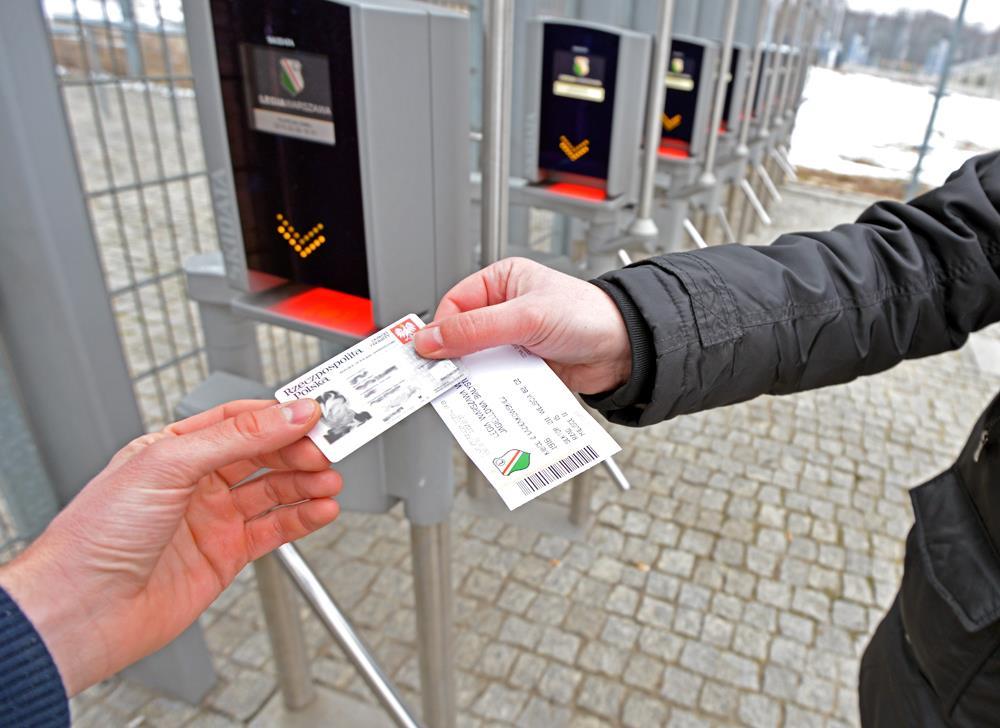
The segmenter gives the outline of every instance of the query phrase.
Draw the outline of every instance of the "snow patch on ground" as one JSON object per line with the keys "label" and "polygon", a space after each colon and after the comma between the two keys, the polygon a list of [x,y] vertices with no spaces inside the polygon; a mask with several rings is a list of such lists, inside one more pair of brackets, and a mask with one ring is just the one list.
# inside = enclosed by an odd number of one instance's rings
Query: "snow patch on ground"
{"label": "snow patch on ground", "polygon": [[[844,174],[894,179],[909,179],[915,164],[933,102],[932,88],[897,81],[864,73],[847,73],[814,67],[810,72],[791,143],[791,160],[796,165]],[[1000,148],[1000,100],[956,94],[942,98],[931,142],[932,151],[925,159],[921,179],[926,184],[938,186],[969,157]]]}

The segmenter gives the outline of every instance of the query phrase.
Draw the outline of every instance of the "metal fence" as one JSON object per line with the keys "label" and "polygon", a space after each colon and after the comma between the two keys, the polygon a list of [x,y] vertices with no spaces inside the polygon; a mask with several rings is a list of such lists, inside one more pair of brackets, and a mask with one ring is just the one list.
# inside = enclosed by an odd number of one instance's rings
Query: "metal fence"
{"label": "metal fence", "polygon": [[[174,404],[205,376],[206,368],[202,338],[196,314],[185,293],[181,262],[189,255],[216,249],[217,243],[179,1],[173,0],[43,0],[58,77],[109,296],[114,311],[136,395],[147,429],[156,429],[171,421]],[[271,384],[291,377],[316,362],[320,351],[314,338],[261,325],[258,332],[266,378]]]}

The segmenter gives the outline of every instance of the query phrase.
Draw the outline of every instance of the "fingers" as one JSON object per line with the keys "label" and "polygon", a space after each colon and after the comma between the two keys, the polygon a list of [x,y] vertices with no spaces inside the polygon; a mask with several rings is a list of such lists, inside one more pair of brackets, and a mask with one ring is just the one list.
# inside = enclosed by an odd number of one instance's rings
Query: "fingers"
{"label": "fingers", "polygon": [[277,509],[261,517],[248,522],[245,527],[245,533],[249,559],[254,560],[270,552],[282,544],[298,539],[332,522],[339,513],[339,507],[336,501],[327,498],[323,498]]}
{"label": "fingers", "polygon": [[273,471],[231,490],[231,495],[235,506],[245,519],[252,519],[278,506],[292,504],[312,499],[335,497],[341,491],[342,479],[338,473],[328,468],[321,472],[291,472]]}
{"label": "fingers", "polygon": [[273,400],[237,400],[228,402],[166,426],[163,431],[178,435],[187,434],[218,423],[243,412],[260,410],[273,405],[277,402]]}
{"label": "fingers", "polygon": [[459,357],[467,354],[505,344],[528,344],[536,338],[541,322],[541,312],[534,308],[527,299],[516,299],[495,305],[450,316],[423,329],[416,334],[415,345],[418,352],[423,356],[431,358]]}
{"label": "fingers", "polygon": [[330,462],[309,439],[300,439],[293,444],[272,452],[248,460],[238,461],[217,470],[229,486],[234,486],[264,467],[272,470],[291,471],[322,471],[329,468]]}
{"label": "fingers", "polygon": [[501,260],[467,277],[454,286],[443,298],[438,307],[434,318],[435,322],[459,313],[498,304],[511,299],[524,292],[525,284],[529,282],[534,274],[546,269],[536,262],[523,258],[513,257]]}
{"label": "fingers", "polygon": [[164,471],[169,472],[174,483],[180,477],[192,482],[213,471],[248,460],[252,462],[282,461],[287,468],[293,456],[311,460],[311,456],[291,455],[280,451],[301,440],[316,423],[320,415],[319,405],[312,399],[301,399],[284,404],[242,409],[233,416],[227,417],[205,427],[156,442],[145,449],[141,455],[146,471],[154,477]]}

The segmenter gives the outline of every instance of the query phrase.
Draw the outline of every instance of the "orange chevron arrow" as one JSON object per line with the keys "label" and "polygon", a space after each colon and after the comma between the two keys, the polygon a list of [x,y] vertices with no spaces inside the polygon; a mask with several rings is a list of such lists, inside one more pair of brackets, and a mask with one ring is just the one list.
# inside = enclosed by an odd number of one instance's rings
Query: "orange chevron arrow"
{"label": "orange chevron arrow", "polygon": [[683,118],[681,114],[676,114],[672,116],[668,117],[666,113],[662,113],[661,118],[663,126],[667,131],[674,131],[682,122]]}
{"label": "orange chevron arrow", "polygon": [[589,139],[582,140],[579,144],[573,145],[565,135],[561,135],[560,140],[559,147],[570,160],[575,162],[590,151],[589,144]]}
{"label": "orange chevron arrow", "polygon": [[278,233],[302,259],[306,258],[327,241],[325,235],[321,234],[324,228],[323,223],[318,223],[304,234],[298,232],[288,219],[279,213],[276,217],[277,224],[276,229]]}

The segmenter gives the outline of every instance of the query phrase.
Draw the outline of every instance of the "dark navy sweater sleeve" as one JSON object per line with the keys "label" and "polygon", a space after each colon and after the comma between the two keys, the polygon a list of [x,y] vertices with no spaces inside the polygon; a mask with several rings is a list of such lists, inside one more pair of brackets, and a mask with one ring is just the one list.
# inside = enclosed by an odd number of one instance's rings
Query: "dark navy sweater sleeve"
{"label": "dark navy sweater sleeve", "polygon": [[52,657],[37,631],[19,607],[4,590],[0,589],[0,726],[20,726],[29,727],[70,726],[70,715],[68,701],[62,681]]}

